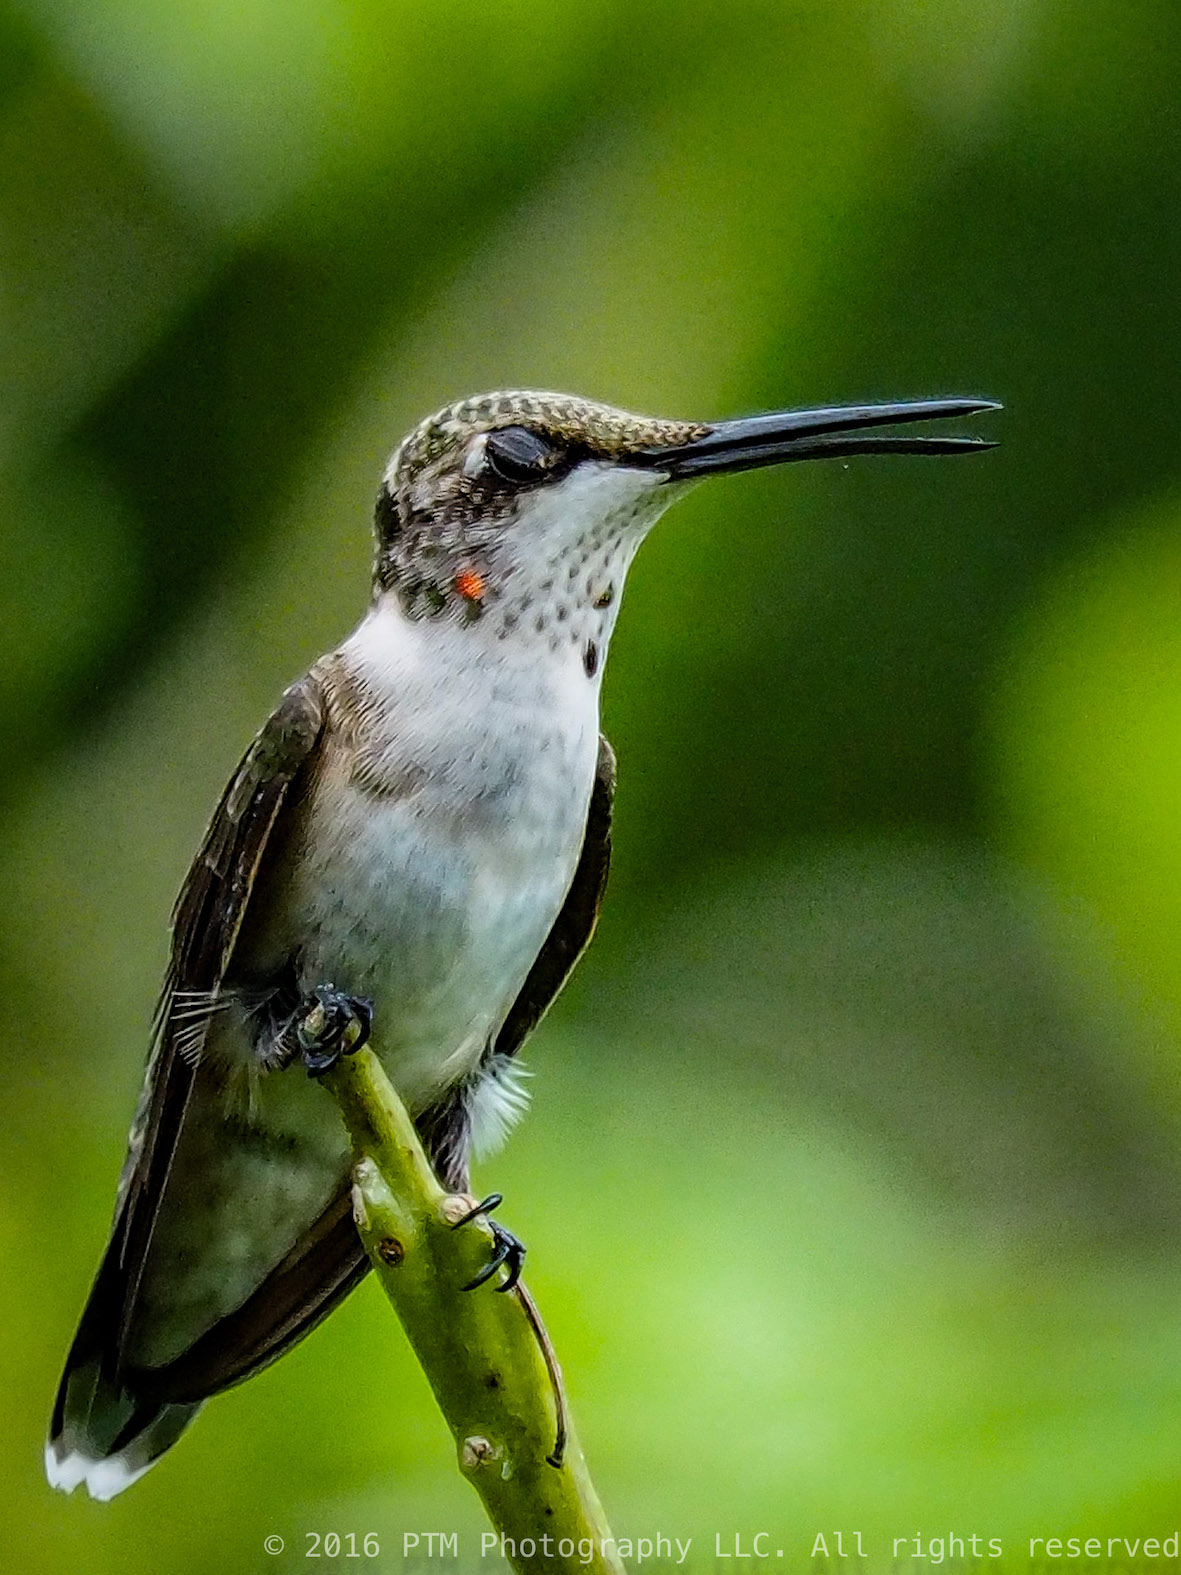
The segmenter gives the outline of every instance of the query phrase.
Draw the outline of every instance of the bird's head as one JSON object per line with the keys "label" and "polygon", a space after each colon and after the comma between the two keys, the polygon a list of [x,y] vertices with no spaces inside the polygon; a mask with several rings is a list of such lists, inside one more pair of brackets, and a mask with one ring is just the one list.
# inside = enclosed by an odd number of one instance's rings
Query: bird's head
{"label": "bird's head", "polygon": [[468,398],[429,417],[398,446],[386,470],[376,507],[377,589],[395,595],[411,618],[444,617],[474,623],[490,617],[498,632],[523,631],[557,646],[588,641],[588,610],[609,633],[630,560],[651,525],[687,486],[703,477],[799,460],[862,453],[953,453],[991,447],[985,440],[959,436],[903,437],[864,430],[1000,408],[987,401],[958,399],[787,412],[709,423],[647,418],[572,396],[515,390]]}

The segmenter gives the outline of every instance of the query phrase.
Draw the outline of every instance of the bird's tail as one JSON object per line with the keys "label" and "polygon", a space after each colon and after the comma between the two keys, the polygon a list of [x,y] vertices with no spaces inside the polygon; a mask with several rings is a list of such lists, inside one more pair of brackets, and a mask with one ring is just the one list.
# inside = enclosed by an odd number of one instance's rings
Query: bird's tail
{"label": "bird's tail", "polygon": [[46,1473],[51,1486],[68,1493],[84,1482],[92,1499],[107,1501],[131,1485],[173,1444],[199,1411],[202,1403],[158,1403],[141,1399],[103,1372],[98,1353],[86,1355],[76,1363],[72,1351],[58,1394],[45,1453]]}
{"label": "bird's tail", "polygon": [[179,1402],[152,1399],[137,1390],[118,1373],[118,1325],[122,1296],[119,1252],[113,1243],[105,1253],[65,1365],[54,1406],[45,1453],[45,1468],[50,1485],[67,1493],[84,1482],[92,1499],[109,1500],[134,1482],[175,1442],[200,1409],[201,1401]]}

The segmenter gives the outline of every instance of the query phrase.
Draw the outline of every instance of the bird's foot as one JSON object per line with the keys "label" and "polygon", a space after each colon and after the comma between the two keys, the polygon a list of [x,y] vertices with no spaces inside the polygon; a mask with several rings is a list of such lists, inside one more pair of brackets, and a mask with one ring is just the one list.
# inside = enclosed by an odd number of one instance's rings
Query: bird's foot
{"label": "bird's foot", "polygon": [[309,1076],[320,1077],[336,1065],[341,1056],[355,1053],[367,1042],[372,1028],[373,1004],[367,999],[350,996],[329,985],[320,985],[305,997],[295,1015],[292,1024],[294,1044]]}
{"label": "bird's foot", "polygon": [[477,1218],[484,1217],[492,1232],[494,1239],[493,1251],[487,1264],[474,1279],[461,1288],[465,1291],[472,1291],[491,1279],[503,1264],[508,1272],[502,1283],[495,1288],[502,1293],[511,1291],[519,1281],[526,1251],[525,1245],[510,1231],[489,1217],[503,1200],[500,1193],[492,1193],[452,1224],[452,1228],[457,1229]]}
{"label": "bird's foot", "polygon": [[452,1228],[457,1229],[477,1218],[484,1217],[494,1235],[494,1249],[489,1261],[482,1271],[462,1289],[468,1291],[474,1290],[491,1278],[502,1264],[507,1266],[507,1275],[497,1289],[500,1293],[515,1291],[541,1352],[553,1388],[556,1422],[555,1446],[546,1457],[547,1463],[556,1468],[562,1467],[568,1435],[568,1411],[561,1373],[553,1347],[539,1313],[524,1284],[519,1282],[526,1247],[515,1235],[488,1217],[502,1202],[502,1194],[493,1192],[452,1223]]}

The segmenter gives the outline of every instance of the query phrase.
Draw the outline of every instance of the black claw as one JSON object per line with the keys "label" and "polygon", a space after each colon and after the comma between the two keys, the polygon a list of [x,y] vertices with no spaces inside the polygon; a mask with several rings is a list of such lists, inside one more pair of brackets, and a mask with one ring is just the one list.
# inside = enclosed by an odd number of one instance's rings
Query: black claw
{"label": "black claw", "polygon": [[489,1214],[503,1202],[503,1195],[495,1192],[490,1194],[452,1224],[452,1229],[457,1229],[480,1216]]}
{"label": "black claw", "polygon": [[526,1249],[519,1239],[513,1236],[504,1260],[507,1264],[508,1272],[502,1283],[496,1288],[499,1293],[511,1292],[520,1280]]}
{"label": "black claw", "polygon": [[372,1028],[373,1003],[367,999],[350,996],[326,984],[311,992],[302,1003],[293,1020],[296,1044],[309,1076],[321,1077],[335,1065],[342,1055],[355,1053],[367,1042]]}
{"label": "black claw", "polygon": [[366,1045],[371,1035],[374,1011],[374,1004],[369,998],[349,997],[357,1026],[357,1034],[344,1049],[344,1054],[354,1054]]}
{"label": "black claw", "polygon": [[488,1262],[476,1277],[460,1289],[464,1291],[471,1291],[486,1283],[509,1257],[512,1249],[507,1243],[498,1241],[493,1253]]}
{"label": "black claw", "polygon": [[319,1052],[308,1050],[303,1051],[303,1062],[309,1077],[318,1077],[323,1075],[333,1067],[339,1059],[339,1049],[333,1049],[329,1051]]}
{"label": "black claw", "polygon": [[[511,1291],[519,1282],[526,1250],[525,1245],[508,1229],[489,1219],[488,1223],[492,1231],[495,1245],[488,1263],[472,1281],[462,1287],[462,1291],[471,1291],[486,1283],[502,1265],[508,1265],[505,1280],[495,1288],[501,1293]],[[492,1193],[452,1224],[452,1228],[456,1229],[478,1217],[490,1214],[503,1200],[501,1193]]]}

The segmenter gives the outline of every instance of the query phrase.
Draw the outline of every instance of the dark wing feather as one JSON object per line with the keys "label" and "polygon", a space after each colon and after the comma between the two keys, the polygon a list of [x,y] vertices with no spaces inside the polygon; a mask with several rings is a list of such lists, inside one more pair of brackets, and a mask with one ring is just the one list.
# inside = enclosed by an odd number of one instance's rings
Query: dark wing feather
{"label": "dark wing feather", "polygon": [[370,1267],[353,1221],[351,1187],[340,1194],[239,1308],[218,1322],[180,1356],[162,1368],[133,1370],[126,1375],[134,1390],[154,1405],[196,1402],[245,1379],[271,1363],[311,1331],[364,1276]]}
{"label": "dark wing feather", "polygon": [[581,855],[566,900],[493,1045],[494,1056],[510,1056],[516,1053],[553,1002],[594,933],[610,864],[612,811],[616,782],[616,759],[607,738],[600,736],[598,761]]}
{"label": "dark wing feather", "polygon": [[181,1032],[191,1032],[177,1016],[177,992],[215,994],[224,977],[268,841],[293,782],[309,766],[323,730],[324,706],[320,686],[310,674],[291,686],[247,752],[219,804],[174,908],[172,953],[157,1019],[157,1041],[144,1104],[133,1130],[133,1153],[110,1251],[123,1271],[122,1313],[118,1344],[122,1352],[152,1231],[194,1079],[197,1057],[189,1040],[182,1055],[177,1043]]}

